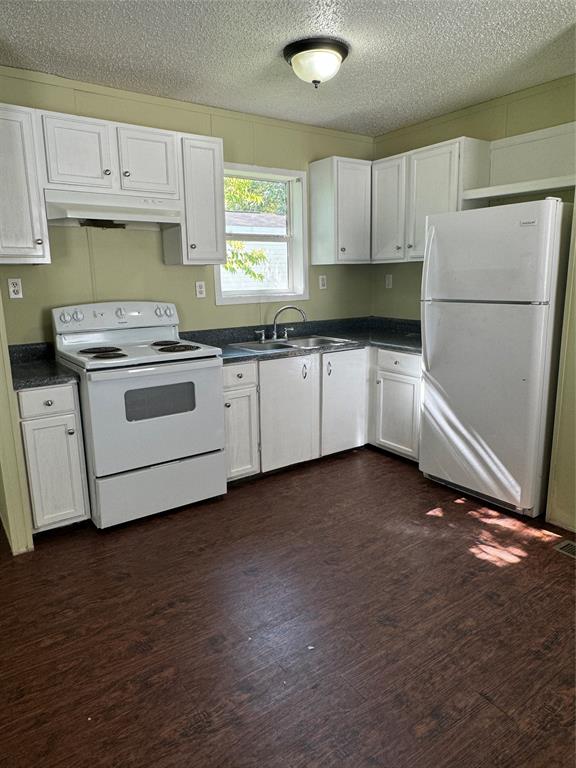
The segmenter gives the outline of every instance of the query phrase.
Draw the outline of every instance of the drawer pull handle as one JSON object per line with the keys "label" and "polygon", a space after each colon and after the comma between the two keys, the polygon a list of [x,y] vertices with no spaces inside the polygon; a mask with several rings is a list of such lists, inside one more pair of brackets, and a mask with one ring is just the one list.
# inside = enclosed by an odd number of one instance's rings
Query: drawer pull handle
{"label": "drawer pull handle", "polygon": [[75,429],[67,429],[67,434],[71,436],[75,434]]}
{"label": "drawer pull handle", "polygon": [[242,379],[244,374],[240,372],[236,374],[237,378]]}
{"label": "drawer pull handle", "polygon": [[307,377],[308,371],[307,366],[308,365],[304,364],[302,370],[302,375],[303,379],[306,379]]}
{"label": "drawer pull handle", "polygon": [[331,376],[332,370],[332,363],[329,361],[327,365],[327,372],[328,376]]}
{"label": "drawer pull handle", "polygon": [[53,406],[54,403],[53,400],[49,399],[47,400],[45,400],[44,403],[45,406],[49,407]]}
{"label": "drawer pull handle", "polygon": [[226,402],[225,405],[226,408],[230,408],[231,407],[231,403],[230,402]]}

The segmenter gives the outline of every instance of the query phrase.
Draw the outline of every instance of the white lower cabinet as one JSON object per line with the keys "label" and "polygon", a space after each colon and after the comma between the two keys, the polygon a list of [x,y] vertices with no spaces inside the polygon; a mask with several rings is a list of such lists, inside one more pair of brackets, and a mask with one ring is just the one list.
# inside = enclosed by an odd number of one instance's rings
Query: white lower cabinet
{"label": "white lower cabinet", "polygon": [[[90,517],[83,445],[78,410],[51,416],[44,415],[51,403],[57,407],[60,391],[70,390],[74,385],[59,387],[21,391],[19,394],[21,413],[31,413],[27,403],[34,403],[40,394],[42,408],[34,418],[26,418],[21,422],[33,516],[34,530],[44,530]],[[68,400],[68,393],[60,400]]]}
{"label": "white lower cabinet", "polygon": [[[224,397],[226,444],[227,478],[232,480],[258,473],[260,469],[260,446],[259,413],[257,381],[257,363],[239,365],[227,365],[225,369],[225,386]],[[226,387],[227,382],[235,379],[235,384]],[[246,381],[246,385],[242,386],[242,381]]]}
{"label": "white lower cabinet", "polygon": [[361,446],[366,443],[368,381],[367,376],[367,349],[352,350],[322,354],[321,452],[323,456],[333,453]]}
{"label": "white lower cabinet", "polygon": [[420,369],[421,359],[419,355],[396,353],[385,350],[378,350],[375,363],[372,387],[372,410],[370,436],[370,443],[413,459],[418,460],[420,424],[420,396],[421,384]]}
{"label": "white lower cabinet", "polygon": [[259,364],[260,384],[261,440],[261,455],[262,471],[267,471],[320,457],[320,385],[319,354],[262,361]]}

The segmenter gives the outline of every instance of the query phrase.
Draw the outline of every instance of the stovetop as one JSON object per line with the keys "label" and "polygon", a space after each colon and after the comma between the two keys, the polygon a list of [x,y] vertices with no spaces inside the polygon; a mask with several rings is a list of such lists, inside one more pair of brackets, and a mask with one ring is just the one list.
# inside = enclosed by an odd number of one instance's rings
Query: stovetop
{"label": "stovetop", "polygon": [[207,345],[189,342],[178,337],[178,317],[174,305],[155,302],[125,302],[121,304],[104,303],[57,308],[52,311],[55,330],[56,357],[63,363],[87,370],[165,363],[221,355],[221,349]]}

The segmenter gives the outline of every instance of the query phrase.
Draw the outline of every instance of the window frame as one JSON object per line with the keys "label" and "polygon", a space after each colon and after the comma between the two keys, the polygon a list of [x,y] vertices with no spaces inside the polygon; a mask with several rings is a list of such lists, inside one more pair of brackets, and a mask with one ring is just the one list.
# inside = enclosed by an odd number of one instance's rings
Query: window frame
{"label": "window frame", "polygon": [[[222,292],[220,268],[225,265],[214,265],[215,305],[242,304],[256,304],[286,300],[309,300],[308,274],[309,270],[308,255],[308,212],[307,175],[305,171],[297,171],[242,164],[226,163],[223,175],[267,181],[288,181],[287,232],[286,236],[273,235],[267,236],[248,234],[243,239],[254,242],[287,242],[288,260],[288,270],[290,285],[288,290],[257,289],[240,293]],[[230,236],[226,233],[226,242],[230,239],[239,240],[238,235]]]}

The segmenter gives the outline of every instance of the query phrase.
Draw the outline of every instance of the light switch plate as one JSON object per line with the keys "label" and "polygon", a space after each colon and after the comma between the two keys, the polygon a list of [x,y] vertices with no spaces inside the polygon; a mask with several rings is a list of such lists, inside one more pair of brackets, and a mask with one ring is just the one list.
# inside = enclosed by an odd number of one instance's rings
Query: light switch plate
{"label": "light switch plate", "polygon": [[196,281],[195,286],[196,299],[197,298],[206,298],[206,285],[204,281]]}
{"label": "light switch plate", "polygon": [[393,278],[392,274],[386,274],[385,277],[385,288],[390,290],[393,286]]}
{"label": "light switch plate", "polygon": [[20,278],[8,278],[8,294],[10,299],[23,299],[22,283]]}
{"label": "light switch plate", "polygon": [[320,275],[319,278],[319,289],[322,290],[327,289],[327,276],[325,275]]}

